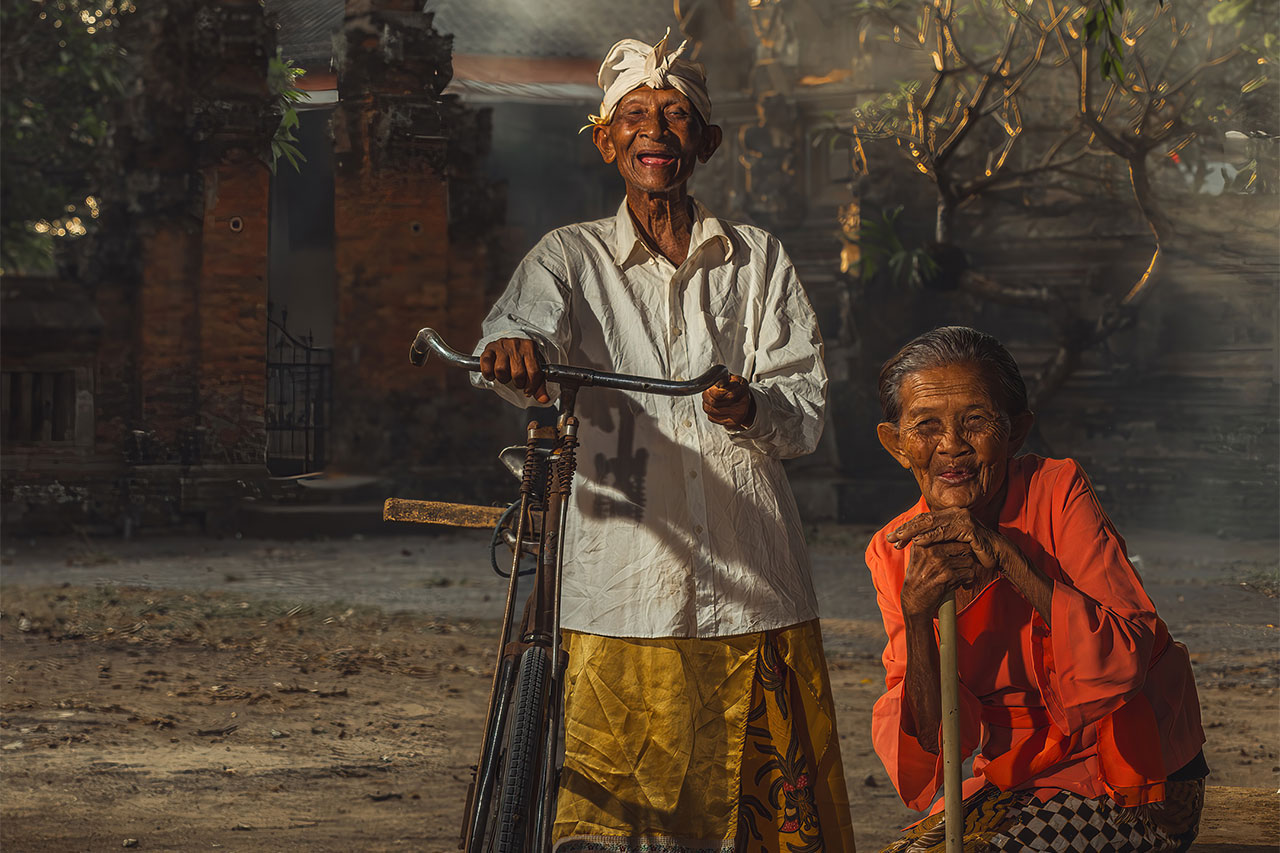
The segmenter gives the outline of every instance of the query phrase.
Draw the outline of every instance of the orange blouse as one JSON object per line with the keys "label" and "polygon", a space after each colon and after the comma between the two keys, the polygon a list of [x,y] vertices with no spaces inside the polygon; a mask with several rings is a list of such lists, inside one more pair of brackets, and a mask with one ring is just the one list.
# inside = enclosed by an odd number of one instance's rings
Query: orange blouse
{"label": "orange blouse", "polygon": [[[1204,741],[1199,704],[1186,647],[1171,640],[1126,553],[1125,544],[1100,506],[1085,473],[1074,460],[1050,460],[1028,454],[1010,461],[1008,493],[997,529],[1053,582],[1050,628],[1010,581],[1001,576],[984,587],[957,618],[962,755],[979,751],[963,790],[967,797],[989,781],[1003,790],[1031,789],[1044,798],[1064,789],[1092,799],[1106,794],[1124,806],[1163,800],[1164,779],[1196,757]],[[884,536],[927,508],[924,499],[876,533],[866,552],[888,639],[883,655],[887,690],[873,708],[873,743],[904,803],[917,810],[927,809],[942,784],[942,760],[920,747],[905,697],[906,639],[900,596],[909,549],[895,550]]]}

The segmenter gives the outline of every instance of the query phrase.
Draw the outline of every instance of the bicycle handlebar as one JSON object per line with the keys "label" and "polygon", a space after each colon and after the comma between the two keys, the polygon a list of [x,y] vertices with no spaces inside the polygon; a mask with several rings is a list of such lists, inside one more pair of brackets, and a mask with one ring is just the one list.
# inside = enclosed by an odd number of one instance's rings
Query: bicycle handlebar
{"label": "bicycle handlebar", "polygon": [[[541,367],[547,381],[578,387],[599,387],[672,396],[686,396],[702,392],[728,376],[730,371],[723,365],[715,365],[699,376],[689,380],[679,381],[598,371],[565,365],[548,364]],[[424,328],[418,332],[410,352],[410,362],[416,366],[422,366],[433,352],[447,364],[474,372],[480,372],[480,358],[460,353],[448,347],[434,329]]]}

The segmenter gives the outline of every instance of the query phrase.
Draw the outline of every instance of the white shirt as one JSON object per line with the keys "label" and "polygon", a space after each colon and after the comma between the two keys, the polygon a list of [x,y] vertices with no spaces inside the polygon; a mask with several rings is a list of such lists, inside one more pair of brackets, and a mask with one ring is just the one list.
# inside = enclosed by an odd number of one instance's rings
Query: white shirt
{"label": "white shirt", "polygon": [[[616,637],[711,637],[769,630],[817,618],[817,609],[801,522],[780,460],[813,452],[823,429],[827,380],[816,319],[791,263],[777,238],[755,227],[716,220],[697,202],[688,258],[678,269],[640,240],[625,201],[615,217],[560,228],[546,235],[527,255],[485,321],[477,352],[501,337],[527,337],[538,343],[547,362],[678,380],[692,378],[718,362],[750,381],[757,412],[750,428],[734,431],[708,421],[699,396],[671,397],[585,387],[577,397],[580,447],[566,538],[561,612],[564,628]],[[532,402],[517,389],[496,385],[494,390],[518,406]]]}

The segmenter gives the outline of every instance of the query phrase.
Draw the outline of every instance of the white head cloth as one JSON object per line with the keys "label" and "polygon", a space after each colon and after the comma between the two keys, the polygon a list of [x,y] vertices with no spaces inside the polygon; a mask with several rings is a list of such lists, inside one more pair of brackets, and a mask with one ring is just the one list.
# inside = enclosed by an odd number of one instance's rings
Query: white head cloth
{"label": "white head cloth", "polygon": [[600,114],[589,117],[593,125],[608,124],[619,101],[629,92],[646,85],[654,89],[675,88],[689,99],[705,123],[710,123],[711,105],[707,90],[705,70],[703,64],[680,58],[686,47],[687,41],[682,42],[675,50],[669,51],[667,45],[670,34],[669,30],[657,44],[652,46],[635,39],[624,39],[616,43],[609,51],[598,72],[598,83],[604,91]]}

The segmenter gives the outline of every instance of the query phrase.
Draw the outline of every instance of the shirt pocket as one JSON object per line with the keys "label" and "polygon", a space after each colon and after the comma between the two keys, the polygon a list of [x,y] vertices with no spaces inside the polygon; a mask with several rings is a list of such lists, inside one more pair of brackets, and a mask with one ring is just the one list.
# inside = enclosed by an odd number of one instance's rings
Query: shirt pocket
{"label": "shirt pocket", "polygon": [[746,339],[746,329],[742,315],[731,306],[722,313],[700,312],[701,318],[704,325],[711,354],[716,363],[724,364],[734,373],[741,374],[744,361],[744,347]]}

